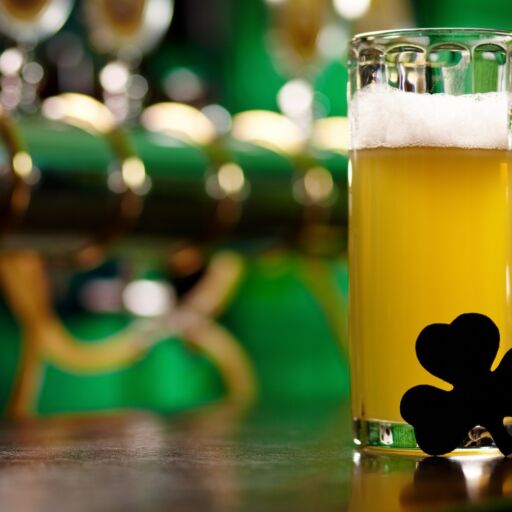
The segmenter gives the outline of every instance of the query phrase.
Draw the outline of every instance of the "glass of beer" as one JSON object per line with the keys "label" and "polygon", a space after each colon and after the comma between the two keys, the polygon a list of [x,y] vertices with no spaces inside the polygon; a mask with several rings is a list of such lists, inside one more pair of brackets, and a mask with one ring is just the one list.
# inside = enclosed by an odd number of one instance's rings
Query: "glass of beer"
{"label": "glass of beer", "polygon": [[[349,260],[350,264],[350,332],[352,407],[356,444],[371,448],[393,450],[417,450],[414,430],[400,416],[400,401],[406,390],[425,383],[449,391],[453,386],[431,375],[418,361],[414,347],[419,334],[430,323],[450,323],[462,313],[480,313],[489,316],[500,329],[501,345],[493,369],[512,345],[511,263],[512,222],[510,109],[510,53],[512,42],[511,33],[476,29],[413,29],[356,35],[351,44],[349,89],[351,137]],[[480,449],[489,438],[482,429],[472,429],[460,449]]]}

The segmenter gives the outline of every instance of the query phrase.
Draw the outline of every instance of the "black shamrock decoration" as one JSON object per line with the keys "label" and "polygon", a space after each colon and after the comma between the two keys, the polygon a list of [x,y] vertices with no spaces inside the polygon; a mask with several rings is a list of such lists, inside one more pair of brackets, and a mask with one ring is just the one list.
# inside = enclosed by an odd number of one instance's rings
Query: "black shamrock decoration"
{"label": "black shamrock decoration", "polygon": [[414,427],[417,443],[424,452],[431,455],[441,455],[452,451],[461,445],[470,430],[477,426],[483,426],[490,432],[496,445],[504,455],[512,454],[512,438],[504,427],[503,420],[506,416],[512,416],[512,350],[507,351],[496,370],[490,370],[498,351],[500,338],[499,330],[492,320],[485,315],[473,313],[459,315],[451,324],[432,324],[423,329],[416,342],[416,351],[419,362],[430,373],[453,385],[453,390],[445,391],[429,385],[419,385],[407,391],[401,400],[400,411],[403,418]]}

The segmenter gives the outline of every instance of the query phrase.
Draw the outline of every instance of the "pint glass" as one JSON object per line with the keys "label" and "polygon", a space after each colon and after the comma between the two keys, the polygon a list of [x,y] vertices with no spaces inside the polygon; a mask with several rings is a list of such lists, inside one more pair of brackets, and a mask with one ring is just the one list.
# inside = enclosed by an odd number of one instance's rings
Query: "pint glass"
{"label": "pint glass", "polygon": [[[448,391],[452,386],[432,375],[418,363],[414,345],[419,334],[430,323],[449,323],[463,313],[481,313],[491,318],[500,330],[501,344],[493,369],[512,344],[511,263],[512,212],[509,113],[511,34],[479,29],[419,29],[365,34],[355,37],[351,44],[349,93],[350,101],[351,143],[349,252],[350,266],[350,336],[352,403],[356,443],[364,446],[397,449],[416,449],[414,431],[400,416],[400,401],[407,389],[426,383]],[[475,428],[460,448],[478,448],[487,437]]]}

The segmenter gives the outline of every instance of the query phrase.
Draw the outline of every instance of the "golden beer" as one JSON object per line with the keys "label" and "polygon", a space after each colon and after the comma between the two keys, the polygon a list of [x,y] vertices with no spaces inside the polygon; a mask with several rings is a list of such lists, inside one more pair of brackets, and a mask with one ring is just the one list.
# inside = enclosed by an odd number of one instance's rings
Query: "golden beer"
{"label": "golden beer", "polygon": [[512,306],[510,300],[510,269],[512,262],[510,239],[512,232],[511,155],[505,150],[417,147],[360,149],[352,157],[350,240],[351,302],[351,336],[354,340],[351,360],[353,408],[354,417],[369,420],[402,421],[399,410],[400,399],[409,388],[422,383],[450,389],[446,383],[432,376],[420,366],[415,353],[415,340],[424,327],[432,323],[449,323],[463,312],[479,312],[491,317],[500,329],[502,340],[497,362],[512,345]]}

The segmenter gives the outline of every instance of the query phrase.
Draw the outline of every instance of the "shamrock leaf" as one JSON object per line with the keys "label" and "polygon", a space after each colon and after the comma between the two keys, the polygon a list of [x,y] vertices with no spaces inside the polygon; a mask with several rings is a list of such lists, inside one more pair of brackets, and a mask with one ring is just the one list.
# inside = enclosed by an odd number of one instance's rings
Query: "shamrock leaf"
{"label": "shamrock leaf", "polygon": [[402,417],[414,427],[417,442],[421,449],[431,455],[440,455],[452,451],[461,445],[470,430],[477,426],[483,426],[490,432],[497,447],[506,455],[512,454],[512,438],[503,425],[503,419],[507,416],[512,416],[512,399],[508,398],[512,383],[512,350],[507,352],[496,370],[490,370],[498,351],[500,338],[498,327],[487,316],[475,313],[459,315],[451,324],[432,324],[423,329],[416,342],[416,351],[419,362],[430,373],[453,385],[452,391],[444,391],[429,385],[416,386],[405,393],[401,401],[400,408]]}

